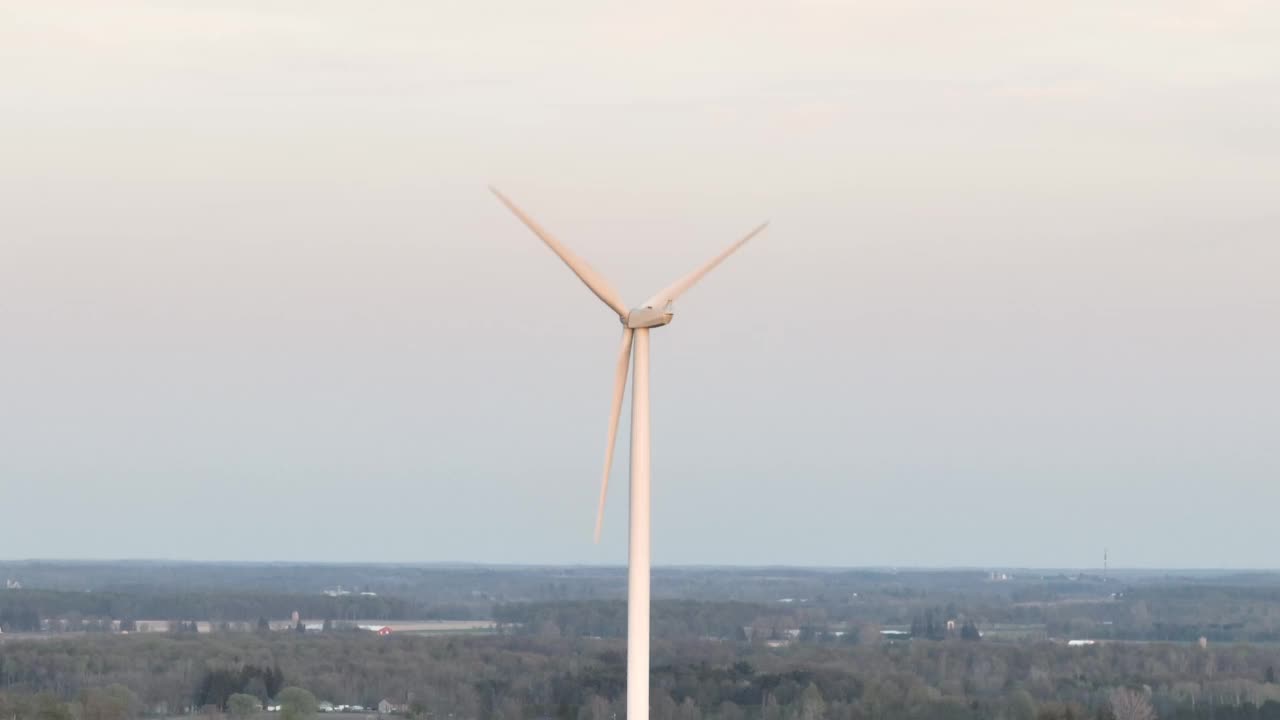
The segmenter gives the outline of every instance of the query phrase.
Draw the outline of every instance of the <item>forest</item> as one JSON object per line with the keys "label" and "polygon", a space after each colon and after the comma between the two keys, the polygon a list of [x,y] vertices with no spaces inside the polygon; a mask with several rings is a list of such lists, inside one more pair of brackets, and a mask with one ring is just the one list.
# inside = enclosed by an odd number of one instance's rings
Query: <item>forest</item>
{"label": "forest", "polygon": [[[1082,718],[1105,720],[1280,718],[1280,577],[1268,573],[840,570],[768,568],[658,568],[653,609],[653,716],[662,720],[869,720],[873,718],[1047,720]],[[386,700],[409,718],[614,720],[625,715],[625,575],[617,568],[528,568],[92,563],[0,563],[8,579],[0,591],[0,720],[125,720],[199,713],[236,715],[291,694],[368,708]],[[497,622],[494,635],[431,637],[397,633],[385,638],[338,621],[314,631],[280,630],[292,612],[311,619],[487,618]],[[143,618],[179,620],[172,632],[132,632]],[[197,619],[212,632],[194,632]]]}
{"label": "forest", "polygon": [[[869,635],[866,642],[783,646],[698,640],[654,642],[654,717],[663,720],[706,718],[780,720],[784,718],[1013,718],[1108,717],[1110,696],[1119,689],[1139,693],[1162,718],[1280,717],[1280,685],[1275,684],[1280,647],[1256,645],[1213,646],[1143,643],[1069,647],[1055,642],[1003,643],[954,640],[886,642]],[[266,701],[285,686],[302,686],[324,701],[372,706],[387,698],[415,717],[603,719],[624,713],[625,655],[622,641],[514,636],[448,638],[382,637],[356,632],[301,635],[287,633],[140,636],[102,635],[0,644],[0,697],[8,717],[50,718],[38,713],[41,704],[61,703],[71,711],[86,692],[120,685],[136,696],[131,715],[223,711],[232,694],[245,693]]]}

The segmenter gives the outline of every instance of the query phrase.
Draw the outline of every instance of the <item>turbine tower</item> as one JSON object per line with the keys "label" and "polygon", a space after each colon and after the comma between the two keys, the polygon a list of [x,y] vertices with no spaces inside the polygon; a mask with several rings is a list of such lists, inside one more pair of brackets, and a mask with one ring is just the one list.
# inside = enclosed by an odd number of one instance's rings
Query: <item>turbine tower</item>
{"label": "turbine tower", "polygon": [[605,458],[595,525],[595,542],[599,541],[624,391],[629,368],[634,364],[632,392],[628,575],[627,720],[649,720],[650,564],[650,475],[649,330],[670,324],[673,317],[672,304],[712,269],[767,226],[764,222],[709,261],[665,288],[636,308],[628,309],[615,289],[600,275],[555,238],[493,186],[491,190],[504,205],[550,248],[597,297],[617,313],[623,329],[616,366]]}

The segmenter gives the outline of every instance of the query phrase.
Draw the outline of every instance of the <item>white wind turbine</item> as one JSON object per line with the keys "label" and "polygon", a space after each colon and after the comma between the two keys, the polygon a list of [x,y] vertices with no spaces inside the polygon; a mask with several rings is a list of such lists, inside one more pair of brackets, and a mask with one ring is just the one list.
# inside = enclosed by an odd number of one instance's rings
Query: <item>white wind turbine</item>
{"label": "white wind turbine", "polygon": [[495,188],[491,190],[503,204],[547,245],[599,299],[615,311],[624,327],[617,362],[602,481],[595,526],[595,541],[599,540],[624,390],[634,345],[634,367],[631,434],[628,581],[627,700],[627,720],[649,720],[650,576],[650,464],[649,329],[668,325],[673,317],[671,307],[675,300],[721,262],[767,226],[766,221],[709,261],[665,288],[636,308],[628,309],[617,292],[607,281]]}

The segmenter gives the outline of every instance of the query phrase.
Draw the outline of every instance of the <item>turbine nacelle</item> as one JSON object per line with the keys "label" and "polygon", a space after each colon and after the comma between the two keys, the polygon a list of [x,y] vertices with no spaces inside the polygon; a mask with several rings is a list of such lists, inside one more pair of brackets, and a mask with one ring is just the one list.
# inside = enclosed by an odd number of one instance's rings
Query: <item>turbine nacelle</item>
{"label": "turbine nacelle", "polygon": [[642,307],[631,310],[625,317],[621,317],[620,320],[624,326],[629,329],[654,328],[666,325],[672,321],[673,314],[668,306],[661,310],[650,307]]}

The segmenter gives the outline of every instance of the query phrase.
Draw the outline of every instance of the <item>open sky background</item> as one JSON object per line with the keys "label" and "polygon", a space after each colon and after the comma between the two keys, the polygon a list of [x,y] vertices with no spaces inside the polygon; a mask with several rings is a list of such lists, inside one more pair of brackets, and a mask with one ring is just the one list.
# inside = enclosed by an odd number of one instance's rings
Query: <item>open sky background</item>
{"label": "open sky background", "polygon": [[1115,566],[1275,567],[1280,474],[1280,4],[1268,1],[900,2],[308,2],[0,2],[0,557],[624,563],[626,549],[626,419],[602,544],[590,543],[618,322],[484,187],[494,182],[638,302],[766,218],[773,226],[681,299],[674,324],[653,334],[655,563],[1099,566],[1105,545]]}

